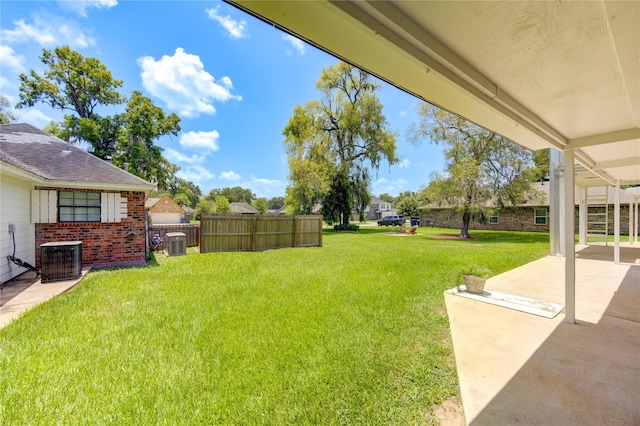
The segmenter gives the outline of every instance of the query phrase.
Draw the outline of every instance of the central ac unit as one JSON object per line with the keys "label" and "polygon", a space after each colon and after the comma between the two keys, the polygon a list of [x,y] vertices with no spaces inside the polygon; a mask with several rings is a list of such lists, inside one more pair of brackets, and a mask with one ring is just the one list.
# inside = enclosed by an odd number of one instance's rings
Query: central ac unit
{"label": "central ac unit", "polygon": [[41,282],[45,282],[57,280],[65,280],[78,278],[81,274],[82,270],[82,241],[74,241],[72,242],[52,242],[41,244]]}
{"label": "central ac unit", "polygon": [[186,239],[186,234],[178,232],[172,233],[166,233],[167,241],[167,255],[171,256],[186,255],[186,248],[187,244]]}

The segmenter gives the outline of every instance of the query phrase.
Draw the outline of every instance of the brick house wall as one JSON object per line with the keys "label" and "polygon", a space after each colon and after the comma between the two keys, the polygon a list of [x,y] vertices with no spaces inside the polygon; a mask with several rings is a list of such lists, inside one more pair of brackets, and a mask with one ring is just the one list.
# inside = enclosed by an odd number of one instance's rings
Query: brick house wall
{"label": "brick house wall", "polygon": [[[82,265],[91,265],[95,267],[144,265],[146,260],[145,225],[145,192],[122,191],[121,196],[127,198],[127,217],[118,222],[108,223],[95,222],[53,223],[35,223],[36,267],[41,267],[41,261],[40,244],[59,241],[82,241]],[[38,188],[62,191],[77,191],[77,189],[53,188]],[[95,190],[82,190],[88,192],[106,192]]]}
{"label": "brick house wall", "polygon": [[[549,225],[536,225],[534,222],[534,207],[510,207],[499,211],[498,220],[498,224],[482,224],[473,220],[470,223],[469,228],[473,230],[501,230],[516,231],[539,232],[549,232]],[[420,222],[423,226],[430,221],[437,227],[450,228],[460,228],[462,224],[462,213],[455,213],[448,209],[431,209],[429,210],[422,210],[420,214]],[[629,235],[629,205],[620,205],[620,235]],[[608,212],[609,223],[608,224],[608,233],[613,236],[614,230],[614,209],[611,205]],[[579,233],[579,209],[576,205],[575,212],[575,232]]]}

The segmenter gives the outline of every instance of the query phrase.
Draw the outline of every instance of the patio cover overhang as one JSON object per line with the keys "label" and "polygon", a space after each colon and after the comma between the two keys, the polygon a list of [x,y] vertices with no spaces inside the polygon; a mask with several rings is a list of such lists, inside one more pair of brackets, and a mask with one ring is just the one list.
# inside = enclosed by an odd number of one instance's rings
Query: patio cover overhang
{"label": "patio cover overhang", "polygon": [[[231,4],[430,103],[460,115],[529,149],[554,148],[563,154],[559,167],[564,173],[562,205],[572,212],[575,182],[582,186],[609,184],[615,186],[640,184],[640,1],[596,1],[585,2],[491,1],[279,1],[225,0]],[[566,263],[566,321],[574,322],[575,249],[572,244],[564,244]],[[565,240],[573,243],[574,217],[568,214],[559,220],[561,225]],[[561,208],[552,207],[551,215],[558,215]]]}

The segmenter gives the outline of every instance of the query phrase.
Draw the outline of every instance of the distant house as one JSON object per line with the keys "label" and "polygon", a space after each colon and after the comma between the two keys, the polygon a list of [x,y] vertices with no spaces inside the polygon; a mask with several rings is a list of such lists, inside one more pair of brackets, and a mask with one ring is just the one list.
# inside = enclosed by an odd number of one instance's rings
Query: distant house
{"label": "distant house", "polygon": [[[539,182],[534,185],[536,195],[531,197],[521,204],[495,210],[485,223],[481,223],[476,220],[471,220],[470,229],[498,230],[539,232],[549,232],[549,182]],[[576,232],[578,232],[579,222],[579,207],[582,196],[586,198],[587,219],[589,226],[588,233],[592,235],[603,234],[613,235],[614,213],[614,203],[615,187],[588,187],[586,194],[576,189],[575,196]],[[432,204],[420,207],[420,224],[432,223],[436,226],[447,228],[460,228],[462,221],[461,213],[454,212],[450,207]],[[628,235],[629,231],[629,203],[633,202],[632,198],[621,190],[621,210],[620,233]]]}
{"label": "distant house", "polygon": [[387,201],[375,197],[371,199],[369,205],[365,209],[366,220],[377,220],[389,215],[396,215],[398,210],[394,208],[393,204]]}
{"label": "distant house", "polygon": [[149,213],[150,222],[154,225],[163,224],[177,224],[185,222],[185,209],[179,205],[168,195],[165,195],[160,198],[149,198],[145,204],[145,208]]}
{"label": "distant house", "polygon": [[260,214],[260,211],[256,209],[247,203],[243,202],[233,202],[231,203],[230,204],[230,212],[236,214]]}
{"label": "distant house", "polygon": [[12,256],[40,268],[40,245],[52,242],[82,242],[82,264],[98,266],[131,265],[144,265],[146,257],[144,200],[156,186],[108,163],[79,148],[28,124],[0,124],[0,230],[1,255],[0,260],[0,282],[4,282],[22,273],[25,269],[9,261],[6,256]]}

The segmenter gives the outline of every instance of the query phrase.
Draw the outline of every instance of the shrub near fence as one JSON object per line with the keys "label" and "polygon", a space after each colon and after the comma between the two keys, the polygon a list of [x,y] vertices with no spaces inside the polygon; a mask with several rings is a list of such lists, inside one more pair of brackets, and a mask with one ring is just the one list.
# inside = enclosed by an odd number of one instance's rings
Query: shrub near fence
{"label": "shrub near fence", "polygon": [[281,248],[296,247],[322,246],[322,216],[269,216],[215,215],[201,217],[200,230],[200,252],[258,251]]}
{"label": "shrub near fence", "polygon": [[150,225],[148,234],[149,236],[150,244],[154,235],[158,234],[166,244],[165,234],[169,233],[180,232],[186,234],[187,247],[198,247],[200,244],[200,229],[199,225],[173,224],[163,224],[159,225]]}

